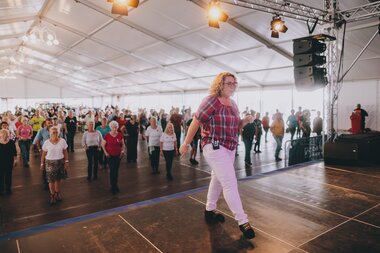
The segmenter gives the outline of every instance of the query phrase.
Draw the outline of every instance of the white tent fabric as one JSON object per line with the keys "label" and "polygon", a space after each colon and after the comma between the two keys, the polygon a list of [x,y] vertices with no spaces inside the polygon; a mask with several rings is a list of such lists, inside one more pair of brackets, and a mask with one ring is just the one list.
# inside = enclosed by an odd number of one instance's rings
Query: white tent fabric
{"label": "white tent fabric", "polygon": [[[18,81],[0,79],[0,84],[13,83],[40,82],[65,91],[65,96],[99,97],[103,96],[169,93],[178,93],[207,90],[212,77],[220,71],[230,71],[237,74],[240,88],[247,89],[274,87],[288,87],[294,84],[292,60],[292,40],[309,35],[305,22],[283,17],[289,30],[277,39],[270,37],[270,22],[273,15],[228,4],[221,4],[234,24],[222,22],[220,30],[208,27],[206,10],[198,5],[207,5],[207,0],[150,0],[140,1],[140,6],[130,11],[127,17],[110,14],[111,5],[105,0],[9,0],[0,2],[0,72],[4,77],[4,71],[13,65],[12,59],[24,58],[24,62],[15,66],[23,72],[17,75]],[[344,65],[347,68],[378,28],[378,18],[364,20],[347,24]],[[359,80],[380,79],[380,36],[377,36],[344,80]],[[39,25],[54,31],[59,41],[59,45],[48,46],[42,43],[23,42],[23,37],[34,27]],[[370,1],[364,0],[340,1],[340,9],[346,9],[365,4]],[[323,1],[308,0],[297,2],[323,9]],[[319,33],[323,27],[317,26],[314,33]]]}

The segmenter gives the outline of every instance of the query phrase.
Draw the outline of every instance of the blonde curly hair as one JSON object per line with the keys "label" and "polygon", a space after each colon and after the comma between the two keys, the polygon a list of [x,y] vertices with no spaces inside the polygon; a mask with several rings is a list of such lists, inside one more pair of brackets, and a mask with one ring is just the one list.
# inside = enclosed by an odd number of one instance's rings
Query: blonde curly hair
{"label": "blonde curly hair", "polygon": [[210,89],[210,94],[216,96],[221,97],[222,95],[223,84],[225,80],[226,77],[230,76],[234,78],[236,82],[236,76],[229,72],[221,72],[215,77],[211,84]]}

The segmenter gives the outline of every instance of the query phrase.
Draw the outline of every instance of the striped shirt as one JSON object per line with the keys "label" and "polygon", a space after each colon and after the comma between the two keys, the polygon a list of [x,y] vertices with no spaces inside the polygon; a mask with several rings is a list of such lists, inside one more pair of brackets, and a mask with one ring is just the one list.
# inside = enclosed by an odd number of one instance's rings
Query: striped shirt
{"label": "striped shirt", "polygon": [[231,100],[232,106],[223,105],[219,100],[217,96],[210,95],[204,98],[195,115],[196,119],[201,123],[202,127],[202,146],[211,143],[214,138],[214,141],[219,141],[219,145],[220,145],[230,150],[235,150],[238,142],[238,135],[239,121],[240,121],[238,108],[235,102]]}

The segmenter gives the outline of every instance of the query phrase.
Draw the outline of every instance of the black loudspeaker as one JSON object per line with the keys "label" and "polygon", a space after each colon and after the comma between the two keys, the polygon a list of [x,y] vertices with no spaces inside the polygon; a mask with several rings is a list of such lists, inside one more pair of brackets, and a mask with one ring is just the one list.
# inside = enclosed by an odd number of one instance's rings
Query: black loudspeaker
{"label": "black loudspeaker", "polygon": [[319,88],[323,88],[327,84],[326,69],[322,68],[319,68],[311,66],[308,66],[304,67],[299,67],[294,69],[294,77],[296,81],[295,84],[297,90],[306,91],[314,90]]}
{"label": "black loudspeaker", "polygon": [[324,52],[326,49],[326,44],[322,43],[315,39],[314,40],[309,38],[304,39],[294,40],[293,48],[293,52],[295,55],[298,54],[304,54],[312,52],[319,53],[319,54]]}
{"label": "black loudspeaker", "polygon": [[324,158],[325,162],[336,163],[341,163],[345,164],[352,163],[358,163],[359,161],[359,149],[357,144],[355,143],[325,143],[324,150]]}
{"label": "black loudspeaker", "polygon": [[323,64],[326,64],[326,58],[323,54],[326,50],[326,45],[323,41],[319,36],[311,36],[293,40],[293,51],[294,55],[293,60],[295,85],[297,90],[306,91],[311,91],[317,89],[322,88],[328,83],[327,76],[326,78],[327,73],[326,69]]}

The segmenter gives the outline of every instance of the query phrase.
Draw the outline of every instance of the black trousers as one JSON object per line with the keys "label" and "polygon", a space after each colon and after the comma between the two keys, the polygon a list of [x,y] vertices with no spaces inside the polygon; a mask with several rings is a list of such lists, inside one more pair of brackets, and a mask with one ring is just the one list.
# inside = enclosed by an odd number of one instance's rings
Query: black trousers
{"label": "black trousers", "polygon": [[245,146],[245,157],[244,161],[248,163],[251,163],[251,156],[252,144],[253,140],[248,138],[244,138],[243,136],[243,142]]}
{"label": "black trousers", "polygon": [[127,160],[128,162],[132,161],[136,161],[137,159],[137,150],[138,136],[134,137],[128,137],[127,140]]}
{"label": "black trousers", "polygon": [[261,138],[261,134],[257,134],[259,135],[256,135],[256,141],[254,145],[254,151],[260,151]]}
{"label": "black trousers", "polygon": [[5,190],[6,192],[10,192],[11,191],[12,181],[12,176],[13,164],[1,164],[0,167],[0,192],[2,192]]}
{"label": "black trousers", "polygon": [[173,159],[175,154],[175,150],[167,151],[163,150],[164,157],[166,162],[166,168],[167,174],[171,174],[172,168]]}
{"label": "black trousers", "polygon": [[291,136],[291,140],[295,139],[294,138],[295,132],[296,132],[296,128],[290,127],[289,129]]}
{"label": "black trousers", "polygon": [[97,177],[98,167],[98,158],[99,154],[98,150],[98,146],[91,146],[86,149],[86,153],[88,162],[88,176],[89,180],[93,174],[95,179]]}
{"label": "black trousers", "polygon": [[[154,146],[154,150],[149,152],[150,153],[150,157],[152,170],[154,172],[158,172],[159,163],[160,155],[160,146]],[[149,147],[150,149],[153,147]]]}
{"label": "black trousers", "polygon": [[117,184],[118,180],[118,172],[121,160],[119,156],[111,156],[107,158],[108,160],[110,171],[110,182],[111,188],[112,190],[116,190],[118,186]]}
{"label": "black trousers", "polygon": [[179,130],[175,130],[175,133],[177,141],[177,150],[179,150],[179,148],[181,144],[180,145],[181,137],[181,130],[177,131]]}
{"label": "black trousers", "polygon": [[72,150],[70,151],[74,150],[74,141],[75,131],[68,131],[67,136],[67,141],[68,149],[66,150]]}

